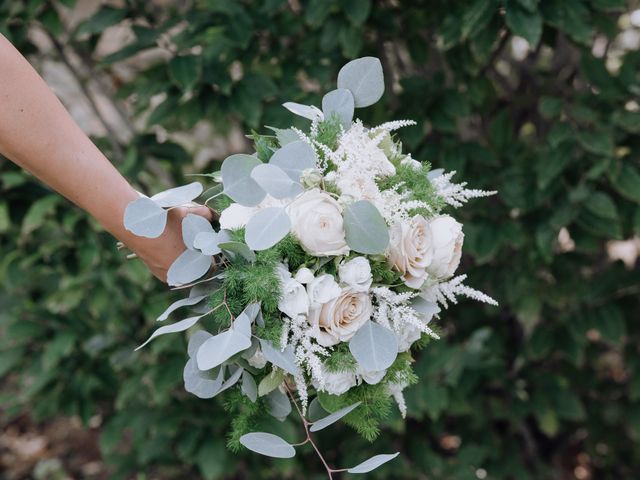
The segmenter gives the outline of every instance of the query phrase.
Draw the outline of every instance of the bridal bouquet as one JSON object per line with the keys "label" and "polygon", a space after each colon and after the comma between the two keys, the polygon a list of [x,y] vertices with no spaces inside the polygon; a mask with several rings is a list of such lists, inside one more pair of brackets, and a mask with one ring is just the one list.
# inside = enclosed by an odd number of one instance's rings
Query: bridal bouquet
{"label": "bridal bouquet", "polygon": [[[188,359],[184,369],[185,390],[208,400],[228,389],[237,413],[231,442],[271,457],[293,457],[297,446],[309,443],[320,457],[330,477],[335,472],[366,473],[398,455],[377,455],[349,469],[333,469],[326,463],[311,434],[341,419],[370,440],[378,434],[378,422],[389,412],[389,404],[395,400],[403,416],[407,413],[402,391],[419,380],[412,370],[412,350],[439,336],[430,324],[459,295],[495,305],[494,299],[463,284],[466,275],[454,276],[460,261],[464,237],[462,225],[443,211],[494,192],[468,189],[451,181],[455,172],[445,173],[406,154],[392,132],[415,122],[394,121],[370,128],[354,118],[354,109],[370,106],[381,98],[385,87],[380,60],[368,56],[348,63],[338,73],[338,88],[323,96],[322,108],[286,102],[283,107],[311,121],[308,130],[271,128],[273,135],[253,135],[256,153],[231,155],[222,164],[220,172],[208,175],[216,185],[203,194],[203,187],[196,182],[129,203],[124,216],[125,227],[137,235],[153,238],[164,232],[167,210],[200,199],[221,213],[216,228],[201,216],[186,215],[181,226],[186,251],[174,261],[168,273],[169,285],[190,289],[189,297],[173,303],[157,320],[163,322],[180,307],[191,307],[190,317],[156,329],[147,342],[161,335],[189,330]],[[248,432],[251,418],[267,413],[283,421],[294,408],[302,421],[305,437],[294,445],[269,432]]]}

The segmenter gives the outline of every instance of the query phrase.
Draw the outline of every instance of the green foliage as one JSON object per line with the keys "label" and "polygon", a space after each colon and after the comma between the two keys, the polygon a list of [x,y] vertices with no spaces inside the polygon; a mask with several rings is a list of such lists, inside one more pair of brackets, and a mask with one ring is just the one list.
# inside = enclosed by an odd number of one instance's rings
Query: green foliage
{"label": "green foliage", "polygon": [[403,165],[401,164],[396,166],[396,175],[379,181],[380,187],[383,190],[396,188],[399,192],[408,194],[409,199],[426,203],[431,208],[417,208],[412,210],[412,214],[421,214],[430,216],[438,212],[444,207],[444,203],[436,193],[435,189],[430,182],[425,182],[424,179],[431,169],[428,163],[423,163],[420,169],[416,169],[409,165]]}
{"label": "green foliage", "polygon": [[318,128],[317,141],[325,145],[334,151],[337,146],[337,141],[339,133],[342,131],[342,127],[340,119],[337,114],[332,114],[331,116],[318,123]]}
{"label": "green foliage", "polygon": [[325,361],[324,364],[329,372],[334,372],[355,371],[357,367],[357,363],[349,349],[348,343],[343,342],[335,346],[330,355]]}
{"label": "green foliage", "polygon": [[[60,2],[0,2],[0,29],[24,54],[40,54],[27,32],[36,24],[59,40],[92,71],[119,82],[118,95],[151,125],[160,125],[172,134],[187,131],[203,119],[224,135],[237,127],[245,134],[264,125],[308,127],[308,120],[293,116],[280,105],[286,101],[320,105],[319,93],[333,87],[339,67],[356,56],[375,55],[384,60],[387,89],[381,103],[355,112],[369,126],[393,119],[415,119],[418,125],[400,130],[397,136],[414,159],[453,171],[471,187],[499,191],[498,197],[474,201],[457,213],[465,227],[465,256],[461,269],[471,284],[500,300],[499,309],[464,302],[441,314],[442,338],[413,355],[420,382],[406,391],[409,421],[401,425],[391,402],[374,386],[365,388],[369,407],[353,411],[375,420],[385,411],[391,415],[376,443],[376,452],[402,450],[402,468],[369,475],[373,478],[474,478],[481,467],[493,479],[569,478],[579,464],[595,479],[633,478],[640,469],[640,373],[638,324],[640,268],[607,258],[607,242],[640,234],[640,135],[637,106],[640,53],[625,49],[620,35],[637,3],[617,0],[487,0],[380,2],[336,0],[166,3],[162,7],[139,1],[111,3],[72,29]],[[220,400],[202,401],[184,394],[180,383],[186,345],[175,337],[157,339],[148,351],[132,354],[171,299],[138,262],[127,262],[115,249],[113,240],[84,215],[5,161],[0,168],[0,374],[15,393],[1,406],[6,417],[28,408],[39,420],[63,414],[103,418],[101,449],[117,480],[160,470],[162,478],[221,478],[249,473],[256,478],[297,478],[317,470],[305,450],[294,461],[276,462],[226,451],[224,439],[235,417],[232,437],[245,430],[254,417],[222,413]],[[193,171],[193,152],[173,141],[159,142],[150,127],[139,127],[121,155],[103,138],[95,142],[143,192],[160,191]],[[372,447],[349,430],[335,426],[318,438],[334,466],[357,465]],[[96,48],[109,25],[131,25],[132,41],[104,58]],[[131,78],[121,76],[118,63],[159,46],[172,58],[156,57]],[[292,441],[299,425],[275,422],[268,429]],[[309,260],[290,240],[289,264],[300,266]],[[538,46],[515,52],[514,34]],[[248,293],[239,278],[235,312]],[[387,279],[384,263],[373,262],[374,276]],[[259,139],[255,149],[266,158],[265,140]],[[214,204],[220,212],[228,202],[221,195]],[[167,172],[167,181],[154,178],[157,169]],[[249,413],[253,405],[236,403]]]}

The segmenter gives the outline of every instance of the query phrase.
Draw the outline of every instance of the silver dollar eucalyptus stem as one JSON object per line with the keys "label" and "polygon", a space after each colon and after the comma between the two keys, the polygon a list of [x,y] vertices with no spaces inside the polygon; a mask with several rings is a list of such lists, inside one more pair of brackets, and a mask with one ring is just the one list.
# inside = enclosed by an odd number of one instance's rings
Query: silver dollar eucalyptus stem
{"label": "silver dollar eucalyptus stem", "polygon": [[285,382],[285,388],[292,401],[299,416],[301,420],[306,433],[306,439],[298,445],[303,445],[307,443],[310,443],[319,457],[325,468],[327,472],[329,480],[333,480],[333,473],[345,470],[335,470],[330,468],[315,442],[312,437],[309,428],[311,424],[305,417],[299,407],[297,401],[289,387]]}

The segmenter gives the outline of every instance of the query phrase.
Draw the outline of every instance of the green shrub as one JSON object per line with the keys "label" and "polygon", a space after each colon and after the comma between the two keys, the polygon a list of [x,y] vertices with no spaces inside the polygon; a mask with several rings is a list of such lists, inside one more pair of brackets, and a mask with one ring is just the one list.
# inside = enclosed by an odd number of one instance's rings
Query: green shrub
{"label": "green shrub", "polygon": [[[620,29],[630,27],[629,13],[639,3],[620,0],[421,0],[409,1],[331,0],[199,1],[161,7],[139,0],[105,6],[75,29],[57,15],[75,2],[32,1],[0,4],[0,30],[26,53],[38,53],[25,34],[30,27],[44,28],[87,61],[98,74],[108,76],[119,62],[160,43],[171,59],[153,64],[119,87],[118,98],[128,98],[136,112],[146,112],[155,94],[167,94],[147,118],[147,124],[124,149],[122,172],[153,190],[159,187],[144,173],[153,161],[180,182],[193,154],[173,142],[158,142],[149,128],[157,124],[172,132],[188,130],[203,118],[224,134],[233,124],[248,132],[264,124],[285,128],[294,118],[279,105],[286,100],[317,104],[346,60],[367,54],[381,57],[387,76],[387,93],[377,106],[357,112],[369,123],[410,117],[419,123],[400,132],[406,150],[437,168],[453,169],[473,187],[500,191],[498,196],[463,209],[467,255],[461,270],[471,276],[470,283],[498,298],[500,308],[461,303],[444,315],[442,341],[430,343],[415,359],[420,382],[407,391],[410,416],[406,424],[393,412],[380,439],[372,446],[345,427],[319,436],[332,464],[353,465],[374,453],[401,450],[404,455],[371,478],[482,479],[568,478],[578,466],[600,479],[631,478],[640,468],[640,326],[640,270],[607,259],[606,243],[640,234],[640,50],[625,50]],[[102,448],[118,479],[136,472],[160,472],[166,478],[181,478],[198,470],[203,477],[300,478],[318,470],[312,456],[275,462],[230,452],[225,448],[230,422],[220,400],[205,402],[190,397],[181,390],[184,343],[160,338],[145,352],[132,354],[133,347],[148,334],[154,318],[170,301],[164,290],[137,263],[125,262],[109,237],[78,211],[6,162],[0,165],[0,374],[20,392],[14,400],[2,399],[8,416],[25,407],[42,420],[57,415],[103,416]],[[94,48],[106,27],[123,22],[132,25],[136,39],[119,51],[99,59]],[[298,427],[289,421],[268,427],[293,439]],[[114,147],[101,138],[100,145],[116,159]],[[237,421],[251,421],[250,411]]]}

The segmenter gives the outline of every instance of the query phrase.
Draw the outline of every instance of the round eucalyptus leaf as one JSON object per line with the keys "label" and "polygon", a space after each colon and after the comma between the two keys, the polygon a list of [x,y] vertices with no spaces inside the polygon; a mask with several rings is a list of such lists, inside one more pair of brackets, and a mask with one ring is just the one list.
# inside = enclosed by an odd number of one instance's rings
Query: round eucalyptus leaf
{"label": "round eucalyptus leaf", "polygon": [[266,197],[266,192],[251,177],[251,172],[254,168],[262,163],[259,159],[253,156],[244,154],[235,154],[226,158],[223,163],[221,169],[221,173],[225,194],[238,203],[245,206],[254,206],[260,203]]}
{"label": "round eucalyptus leaf", "polygon": [[398,352],[396,336],[392,331],[370,320],[368,320],[355,334],[349,342],[349,349],[353,356],[361,367],[366,371],[375,372],[384,370],[390,367],[396,359]]}
{"label": "round eucalyptus leaf", "polygon": [[260,339],[261,350],[267,361],[280,368],[292,375],[297,375],[300,371],[296,361],[295,353],[292,346],[288,345],[283,351],[273,345],[270,341],[266,340]]}
{"label": "round eucalyptus leaf", "polygon": [[200,232],[196,234],[193,243],[194,248],[200,251],[202,254],[212,256],[222,252],[218,244],[219,242],[219,234],[213,231],[211,232]]}
{"label": "round eucalyptus leaf", "polygon": [[349,406],[343,408],[321,419],[314,422],[310,429],[311,432],[315,432],[323,429],[333,424],[342,418],[347,415],[361,404],[362,402],[359,401]]}
{"label": "round eucalyptus leaf", "polygon": [[251,329],[251,325],[252,321],[246,313],[242,312],[241,314],[237,316],[233,323],[233,330],[251,339],[252,334]]}
{"label": "round eucalyptus leaf", "polygon": [[284,208],[278,207],[270,207],[258,211],[249,221],[246,226],[245,233],[245,240],[249,248],[255,251],[265,250],[275,245],[289,233],[291,226],[290,219]]}
{"label": "round eucalyptus leaf", "polygon": [[258,394],[257,385],[253,377],[249,372],[245,370],[242,375],[242,380],[241,389],[242,393],[250,399],[254,404],[257,400]]}
{"label": "round eucalyptus leaf", "polygon": [[195,250],[194,242],[196,237],[199,233],[215,233],[211,224],[207,219],[199,215],[191,214],[187,214],[182,221],[182,230],[183,242],[188,249]]}
{"label": "round eucalyptus leaf", "polygon": [[223,384],[223,373],[221,368],[218,372],[212,371],[208,372],[204,372],[198,369],[196,363],[195,359],[191,358],[186,363],[183,373],[184,386],[186,391],[195,395],[200,398],[205,399],[212,398],[218,394]]}
{"label": "round eucalyptus leaf", "polygon": [[298,183],[299,189],[293,188],[297,185],[289,176],[286,172],[279,167],[273,164],[262,164],[255,167],[251,172],[251,176],[260,186],[263,190],[276,199],[282,199],[290,197],[301,192],[302,188]]}
{"label": "round eucalyptus leaf", "polygon": [[310,106],[293,102],[287,102],[283,104],[286,109],[295,114],[301,116],[310,120],[323,120],[323,113],[318,108],[314,106]]}
{"label": "round eucalyptus leaf", "polygon": [[203,343],[198,350],[196,356],[198,368],[201,370],[208,370],[218,366],[236,354],[251,347],[251,340],[245,335],[234,330],[228,330],[210,338]]}
{"label": "round eucalyptus leaf", "polygon": [[188,344],[188,355],[193,358],[196,354],[201,345],[207,340],[213,336],[212,334],[204,330],[199,330],[192,335],[189,339]]}
{"label": "round eucalyptus leaf", "polygon": [[307,169],[311,169],[316,167],[316,154],[314,149],[308,143],[298,140],[289,143],[276,151],[270,159],[270,164],[277,166],[286,172],[294,182],[299,182],[302,172]]}
{"label": "round eucalyptus leaf", "polygon": [[169,189],[152,196],[151,200],[161,207],[168,208],[188,204],[202,194],[203,190],[203,186],[197,182],[192,182],[192,183],[182,186]]}
{"label": "round eucalyptus leaf", "polygon": [[242,376],[244,369],[238,367],[235,370],[223,384],[218,392],[218,394],[230,388],[236,384]]}
{"label": "round eucalyptus leaf", "polygon": [[392,460],[396,458],[400,454],[398,452],[394,454],[383,454],[374,456],[358,465],[347,470],[348,473],[356,474],[367,473]]}
{"label": "round eucalyptus leaf", "polygon": [[288,397],[278,389],[276,388],[266,396],[268,412],[280,421],[284,421],[289,414],[291,413],[292,409],[291,403]]}
{"label": "round eucalyptus leaf", "polygon": [[172,263],[167,273],[167,283],[171,286],[177,286],[187,284],[198,279],[207,273],[211,266],[212,261],[211,256],[204,255],[200,252],[187,249]]}
{"label": "round eucalyptus leaf", "polygon": [[440,168],[432,170],[427,174],[427,178],[430,182],[431,181],[440,176],[444,174],[444,169]]}
{"label": "round eucalyptus leaf", "polygon": [[374,57],[363,57],[354,60],[348,63],[341,68],[338,75],[337,84],[339,89],[348,89],[353,95],[355,102],[355,107],[360,108],[369,106],[377,102],[382,96],[384,92],[384,80],[383,69],[380,60]]}
{"label": "round eucalyptus leaf", "polygon": [[421,315],[426,324],[430,322],[434,315],[436,315],[441,311],[437,304],[433,302],[428,301],[421,297],[417,297],[412,299],[410,303],[411,307],[415,309]]}
{"label": "round eucalyptus leaf", "polygon": [[344,216],[344,224],[347,244],[354,251],[365,254],[381,254],[385,252],[389,242],[389,235],[388,228],[384,219],[376,207],[371,203],[365,200],[361,200],[351,204],[346,208]]}
{"label": "round eucalyptus leaf", "polygon": [[353,96],[349,89],[336,89],[326,94],[323,98],[322,103],[322,107],[325,118],[329,118],[333,115],[337,115],[346,131],[350,127],[353,119],[355,105]]}
{"label": "round eucalyptus leaf", "polygon": [[244,243],[235,241],[229,241],[218,243],[218,246],[223,250],[234,253],[239,255],[249,262],[254,262],[256,259],[255,253]]}
{"label": "round eucalyptus leaf", "polygon": [[136,351],[142,348],[150,342],[155,338],[159,336],[171,333],[175,333],[184,331],[190,328],[197,323],[197,321],[204,315],[199,315],[182,320],[170,325],[163,326],[154,331],[152,335],[142,344],[135,349]]}
{"label": "round eucalyptus leaf", "polygon": [[300,140],[299,136],[294,130],[290,129],[281,129],[273,127],[266,127],[274,132],[278,141],[281,147],[285,145],[294,141]]}
{"label": "round eucalyptus leaf", "polygon": [[280,437],[269,433],[261,432],[253,432],[244,435],[239,439],[240,443],[248,449],[257,453],[267,456],[277,458],[290,458],[294,457],[296,452],[292,445],[287,442]]}
{"label": "round eucalyptus leaf", "polygon": [[141,197],[129,203],[125,209],[124,218],[124,225],[126,229],[138,236],[149,238],[156,238],[160,236],[165,228],[167,220],[167,211],[162,208],[150,199],[145,197]]}

